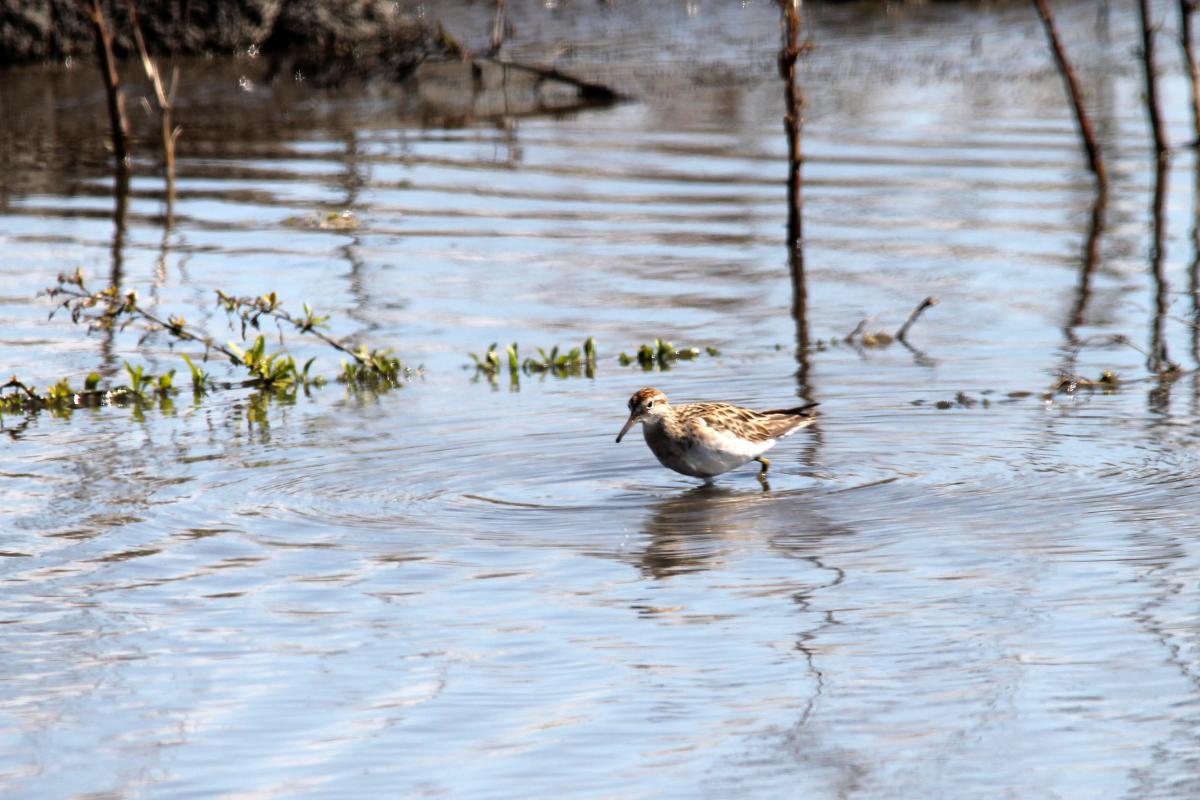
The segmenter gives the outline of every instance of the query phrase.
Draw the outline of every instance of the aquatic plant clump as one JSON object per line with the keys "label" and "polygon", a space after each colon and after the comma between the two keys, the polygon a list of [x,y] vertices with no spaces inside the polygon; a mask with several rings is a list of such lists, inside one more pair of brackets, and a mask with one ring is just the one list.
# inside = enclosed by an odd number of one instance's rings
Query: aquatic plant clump
{"label": "aquatic plant clump", "polygon": [[563,352],[557,344],[548,351],[537,347],[537,355],[521,359],[518,345],[515,341],[505,349],[503,361],[497,349],[497,343],[490,344],[482,356],[474,353],[470,353],[476,375],[485,375],[491,383],[506,367],[513,385],[517,383],[520,375],[549,374],[562,378],[583,376],[594,377],[597,358],[597,348],[595,338],[589,336],[582,345]]}
{"label": "aquatic plant clump", "polygon": [[[476,377],[485,376],[492,383],[506,368],[513,386],[518,384],[520,375],[552,375],[559,378],[578,377],[594,378],[598,362],[597,344],[594,337],[588,337],[581,346],[566,350],[555,345],[548,351],[539,347],[536,356],[521,357],[518,343],[514,342],[505,349],[502,356],[495,341],[481,354],[469,353]],[[646,370],[667,370],[677,360],[693,360],[706,352],[711,358],[721,354],[717,348],[709,346],[702,351],[696,347],[677,348],[671,343],[658,338],[651,344],[642,344],[632,357],[623,351],[616,357],[621,366],[628,366],[636,363]]]}
{"label": "aquatic plant clump", "polygon": [[[175,340],[203,345],[203,356],[180,354],[190,374],[192,391],[197,399],[213,390],[252,388],[277,397],[293,396],[297,388],[319,387],[327,384],[327,378],[310,373],[316,357],[308,359],[301,367],[287,351],[268,351],[265,334],[256,332],[264,319],[273,320],[280,329],[289,324],[300,335],[310,336],[347,356],[336,379],[352,390],[384,391],[398,386],[418,371],[407,368],[391,351],[349,346],[323,332],[330,317],[319,315],[306,303],[301,316],[287,313],[275,291],[258,297],[236,297],[217,289],[217,303],[240,332],[242,341],[221,344],[180,316],[163,317],[143,307],[135,290],[124,292],[114,285],[93,292],[87,285],[81,270],[58,275],[57,284],[44,292],[60,302],[50,316],[66,309],[74,323],[87,325],[88,331],[121,331],[134,324],[144,330],[138,344],[154,333],[164,333]],[[75,408],[132,404],[140,408],[150,400],[165,401],[178,392],[174,369],[152,376],[143,366],[124,363],[129,382],[101,387],[101,375],[92,372],[77,391],[66,377],[41,391],[14,376],[0,387],[0,412],[35,413],[44,409],[65,415]],[[217,380],[196,361],[206,362],[212,353],[219,353],[245,374],[241,380]]]}
{"label": "aquatic plant clump", "polygon": [[[623,352],[619,356],[620,363],[625,367],[635,362],[645,370],[667,370],[673,362],[680,360],[692,360],[698,357],[701,353],[700,349],[694,347],[676,348],[671,342],[656,338],[652,344],[642,344],[632,357]],[[705,349],[711,357],[720,354],[716,348],[709,347]]]}

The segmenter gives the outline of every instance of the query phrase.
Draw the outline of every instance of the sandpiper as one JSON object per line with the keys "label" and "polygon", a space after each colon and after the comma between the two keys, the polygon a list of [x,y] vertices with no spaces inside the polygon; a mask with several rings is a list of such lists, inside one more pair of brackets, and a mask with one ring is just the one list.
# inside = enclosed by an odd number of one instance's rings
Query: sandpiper
{"label": "sandpiper", "polygon": [[630,416],[616,438],[617,444],[636,423],[642,423],[644,439],[661,464],[679,473],[704,479],[707,484],[716,476],[734,469],[754,459],[762,465],[758,477],[765,485],[769,461],[761,456],[780,439],[815,421],[814,402],[793,408],[758,412],[731,404],[718,402],[689,403],[671,407],[665,394],[654,388],[642,388],[629,399]]}

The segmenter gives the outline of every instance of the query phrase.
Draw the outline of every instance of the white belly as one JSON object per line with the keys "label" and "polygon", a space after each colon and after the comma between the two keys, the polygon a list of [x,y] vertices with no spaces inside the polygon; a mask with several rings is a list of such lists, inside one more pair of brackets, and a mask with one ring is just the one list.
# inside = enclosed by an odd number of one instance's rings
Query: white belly
{"label": "white belly", "polygon": [[724,437],[730,441],[721,443],[720,447],[712,447],[705,444],[698,444],[689,449],[684,458],[687,465],[699,477],[712,477],[732,470],[763,454],[775,444],[775,440],[769,440],[759,443],[744,442],[733,437]]}
{"label": "white belly", "polygon": [[651,430],[645,429],[645,437],[661,463],[665,466],[683,474],[708,479],[732,470],[763,454],[776,443],[775,438],[756,443],[747,441],[723,432],[707,430],[704,436],[693,439],[686,448],[674,446],[660,440],[656,442]]}

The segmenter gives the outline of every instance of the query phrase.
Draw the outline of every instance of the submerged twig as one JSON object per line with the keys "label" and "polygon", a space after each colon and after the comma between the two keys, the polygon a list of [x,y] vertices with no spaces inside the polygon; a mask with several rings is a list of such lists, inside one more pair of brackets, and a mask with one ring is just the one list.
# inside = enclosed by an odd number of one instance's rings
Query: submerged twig
{"label": "submerged twig", "polygon": [[872,318],[868,317],[861,320],[843,339],[847,342],[851,342],[865,330],[867,324],[868,324]]}
{"label": "submerged twig", "polygon": [[895,335],[895,339],[902,342],[906,342],[906,336],[909,329],[916,321],[927,309],[937,305],[939,301],[934,296],[927,297],[913,310],[908,318]]}
{"label": "submerged twig", "polygon": [[1085,111],[1081,87],[1058,34],[1048,0],[1033,0],[1049,41],[1056,63],[1065,83],[1074,111],[1084,145],[1090,170],[1096,175],[1098,187],[1102,193],[1107,193],[1108,185],[1108,176],[1099,146],[1090,119]]}
{"label": "submerged twig", "polygon": [[872,321],[873,317],[864,318],[844,337],[843,341],[852,345],[856,343],[865,347],[885,347],[898,340],[912,351],[906,340],[907,334],[911,327],[925,311],[939,303],[937,298],[928,295],[915,307],[906,320],[894,334],[890,334],[884,331],[866,332],[867,325]]}
{"label": "submerged twig", "polygon": [[556,81],[572,86],[578,90],[580,99],[591,103],[602,104],[612,103],[624,99],[624,95],[607,86],[578,78],[563,72],[553,67],[479,57],[474,60],[478,62],[495,64],[503,68],[519,70],[535,76],[539,83],[546,81]]}
{"label": "submerged twig", "polygon": [[9,388],[15,388],[25,393],[30,400],[35,400],[39,399],[39,395],[31,388],[21,381],[14,375],[8,382],[0,386],[0,391]]}
{"label": "submerged twig", "polygon": [[1084,349],[1090,347],[1110,347],[1120,345],[1129,347],[1140,353],[1146,353],[1123,334],[1097,335],[1073,340],[1067,349],[1063,365],[1059,370],[1057,379],[1050,389],[1051,393],[1062,393],[1071,394],[1080,388],[1115,388],[1122,382],[1113,370],[1103,370],[1098,379],[1090,379],[1079,376],[1076,371],[1079,357]]}

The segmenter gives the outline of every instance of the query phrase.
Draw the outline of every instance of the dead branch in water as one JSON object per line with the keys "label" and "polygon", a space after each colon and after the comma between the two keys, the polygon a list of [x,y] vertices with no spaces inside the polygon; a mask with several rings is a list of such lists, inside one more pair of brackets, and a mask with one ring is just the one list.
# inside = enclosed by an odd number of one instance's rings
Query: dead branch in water
{"label": "dead branch in water", "polygon": [[167,192],[168,220],[172,216],[171,211],[175,195],[175,143],[182,130],[172,125],[173,102],[178,81],[178,68],[174,69],[169,89],[165,88],[157,66],[149,54],[141,29],[139,17],[135,0],[127,0],[131,28],[141,59],[143,68],[153,87],[161,119],[161,131]]}
{"label": "dead branch in water", "polygon": [[802,172],[803,156],[801,136],[804,118],[805,98],[797,80],[796,63],[801,51],[799,40],[800,27],[799,0],[779,0],[783,38],[779,59],[780,74],[785,83],[785,112],[784,123],[788,144],[788,245],[794,249],[802,237]]}
{"label": "dead branch in water", "polygon": [[95,34],[97,56],[105,89],[111,126],[114,156],[119,170],[127,172],[129,155],[129,130],[125,106],[125,100],[112,47],[112,39],[100,0],[92,0],[90,15]]}
{"label": "dead branch in water", "polygon": [[1193,147],[1200,148],[1200,66],[1197,62],[1193,46],[1193,33],[1192,29],[1193,15],[1199,3],[1195,0],[1179,0],[1180,18],[1180,44],[1184,61],[1189,75],[1193,120],[1195,138],[1193,142]]}
{"label": "dead branch in water", "polygon": [[1150,15],[1149,0],[1138,0],[1139,17],[1142,40],[1142,54],[1145,84],[1145,99],[1154,146],[1156,166],[1153,205],[1152,209],[1153,231],[1150,255],[1150,268],[1155,288],[1155,311],[1151,329],[1150,352],[1147,359],[1147,368],[1154,373],[1178,372],[1179,367],[1170,361],[1163,333],[1164,322],[1169,302],[1169,290],[1164,271],[1166,239],[1166,203],[1170,153],[1159,99],[1154,50],[1154,31]]}
{"label": "dead branch in water", "polygon": [[[482,63],[492,63],[504,68],[524,71],[538,78],[538,82],[555,81],[575,87],[579,92],[579,97],[582,101],[601,104],[613,103],[626,98],[619,92],[607,86],[577,78],[552,67],[519,62],[513,62],[483,57],[477,57],[476,61]],[[469,54],[465,54],[463,58],[470,58]]]}
{"label": "dead branch in water", "polygon": [[1046,33],[1059,70],[1063,77],[1074,111],[1087,156],[1089,167],[1096,177],[1099,190],[1106,195],[1108,187],[1108,176],[1098,142],[1093,127],[1084,107],[1082,92],[1078,79],[1058,35],[1053,16],[1047,0],[1033,0]]}
{"label": "dead branch in water", "polygon": [[842,339],[847,344],[870,348],[881,348],[889,346],[895,341],[899,341],[911,350],[906,338],[907,334],[911,327],[927,309],[939,304],[938,298],[931,296],[927,296],[915,307],[901,327],[893,335],[883,331],[867,332],[866,327],[872,322],[873,317],[864,318]]}
{"label": "dead branch in water", "polygon": [[1150,17],[1149,0],[1138,0],[1139,16],[1142,39],[1142,48],[1141,53],[1143,62],[1145,82],[1145,99],[1157,158],[1163,160],[1170,154],[1159,100],[1154,52],[1154,32]]}
{"label": "dead branch in water", "polygon": [[895,334],[895,339],[901,342],[905,342],[907,333],[910,328],[927,309],[937,305],[939,301],[937,298],[931,296],[925,298],[911,313],[907,320]]}
{"label": "dead branch in water", "polygon": [[801,385],[801,394],[808,400],[811,388],[808,384],[810,339],[807,322],[807,294],[802,235],[802,212],[803,208],[802,175],[803,156],[802,143],[803,113],[805,106],[805,99],[797,78],[797,61],[802,51],[799,39],[801,25],[799,0],[778,0],[782,38],[778,61],[780,76],[784,81],[785,105],[784,125],[788,150],[788,177],[787,181],[788,203],[787,244],[789,271],[792,285],[792,315],[796,325],[798,370],[797,377]]}
{"label": "dead branch in water", "polygon": [[506,0],[495,0],[495,14],[492,29],[489,49],[486,55],[493,56],[498,54],[510,29],[511,25],[507,16]]}

